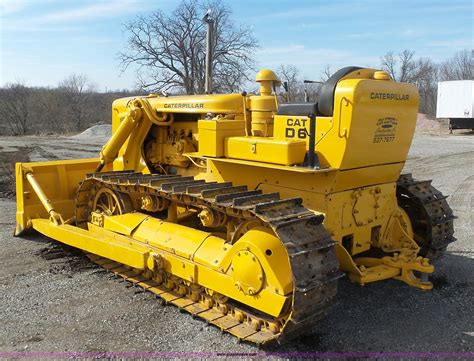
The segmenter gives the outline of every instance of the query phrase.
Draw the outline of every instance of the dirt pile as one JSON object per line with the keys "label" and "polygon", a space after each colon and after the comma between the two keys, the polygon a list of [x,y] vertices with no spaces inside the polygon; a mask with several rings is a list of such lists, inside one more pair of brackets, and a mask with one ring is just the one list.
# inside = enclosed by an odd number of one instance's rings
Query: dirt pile
{"label": "dirt pile", "polygon": [[110,137],[112,133],[112,129],[110,124],[103,124],[99,125],[95,125],[87,129],[81,133],[71,137],[69,138],[79,140],[98,139],[104,139],[108,140]]}
{"label": "dirt pile", "polygon": [[28,153],[31,149],[26,147],[21,149],[16,150],[7,152],[0,145],[0,198],[8,198],[13,199],[16,193],[15,190],[15,162],[25,162],[29,161]]}
{"label": "dirt pile", "polygon": [[418,113],[416,127],[416,132],[430,133],[433,132],[442,132],[448,129],[448,125],[447,120],[441,119],[436,119],[422,113]]}

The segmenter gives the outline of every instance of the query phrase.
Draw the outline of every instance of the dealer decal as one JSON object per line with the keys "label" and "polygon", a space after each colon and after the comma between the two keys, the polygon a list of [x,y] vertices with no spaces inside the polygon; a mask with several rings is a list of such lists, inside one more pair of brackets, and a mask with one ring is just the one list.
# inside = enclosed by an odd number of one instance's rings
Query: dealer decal
{"label": "dealer decal", "polygon": [[396,130],[398,122],[396,118],[391,117],[382,118],[377,120],[376,128],[373,140],[373,143],[386,143],[391,142],[395,140]]}

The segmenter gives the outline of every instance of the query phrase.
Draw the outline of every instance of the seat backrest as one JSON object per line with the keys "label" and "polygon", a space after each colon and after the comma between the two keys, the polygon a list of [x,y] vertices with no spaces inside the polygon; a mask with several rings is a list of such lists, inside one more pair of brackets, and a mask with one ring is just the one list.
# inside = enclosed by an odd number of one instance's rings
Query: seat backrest
{"label": "seat backrest", "polygon": [[318,111],[320,115],[329,117],[333,115],[334,105],[334,96],[337,83],[345,76],[352,72],[363,68],[355,66],[349,66],[341,69],[336,72],[325,82],[321,88],[320,94],[318,100]]}
{"label": "seat backrest", "polygon": [[317,103],[302,102],[304,103],[280,103],[276,115],[282,115],[303,116],[307,116],[311,114],[319,115],[317,111]]}

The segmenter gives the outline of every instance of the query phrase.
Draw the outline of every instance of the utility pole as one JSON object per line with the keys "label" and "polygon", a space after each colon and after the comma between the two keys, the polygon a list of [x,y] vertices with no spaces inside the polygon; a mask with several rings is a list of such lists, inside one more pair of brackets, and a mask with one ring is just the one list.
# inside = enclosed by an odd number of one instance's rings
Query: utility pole
{"label": "utility pole", "polygon": [[214,23],[215,23],[214,19],[210,16],[211,12],[211,9],[209,9],[203,18],[203,20],[207,25],[206,48],[206,67],[205,72],[206,70],[205,79],[205,94],[212,94],[212,75],[213,41]]}

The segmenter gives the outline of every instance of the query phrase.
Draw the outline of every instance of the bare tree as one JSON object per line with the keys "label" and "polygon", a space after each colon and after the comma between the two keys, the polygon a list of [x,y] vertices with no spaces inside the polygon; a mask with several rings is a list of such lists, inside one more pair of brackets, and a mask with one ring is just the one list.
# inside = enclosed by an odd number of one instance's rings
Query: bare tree
{"label": "bare tree", "polygon": [[277,70],[277,74],[280,79],[282,83],[286,83],[286,87],[287,91],[283,98],[287,101],[294,101],[299,90],[300,90],[302,81],[299,77],[300,73],[299,69],[295,66],[291,64],[281,64]]}
{"label": "bare tree", "polygon": [[326,81],[332,76],[332,72],[330,66],[331,65],[326,64],[321,74],[321,80],[325,82]]}
{"label": "bare tree", "polygon": [[385,55],[381,57],[381,65],[383,70],[387,71],[394,80],[401,82],[415,82],[417,75],[417,65],[414,56],[415,52],[407,49],[405,49],[397,55],[396,57],[392,51],[386,53]]}
{"label": "bare tree", "polygon": [[31,88],[26,87],[20,80],[16,82],[7,84],[4,88],[0,89],[0,118],[6,128],[14,135],[25,135],[28,131],[32,121],[31,110],[31,105],[32,93]]}
{"label": "bare tree", "polygon": [[59,84],[59,88],[65,101],[66,113],[67,116],[77,130],[82,130],[87,120],[87,118],[90,113],[88,107],[88,103],[94,91],[94,86],[88,79],[86,75],[82,74],[72,74]]}
{"label": "bare tree", "polygon": [[457,53],[451,58],[440,64],[440,80],[470,80],[474,79],[474,58],[473,52],[466,49]]}
{"label": "bare tree", "polygon": [[258,46],[250,28],[235,25],[231,18],[231,11],[228,6],[218,1],[183,0],[173,12],[168,15],[160,11],[155,12],[150,15],[139,17],[125,26],[125,31],[129,36],[126,51],[118,53],[123,72],[132,65],[138,66],[137,73],[139,85],[145,90],[164,90],[183,91],[188,94],[204,93],[205,71],[205,46],[206,28],[202,19],[207,9],[212,9],[212,17],[215,21],[212,65],[213,69],[213,83],[215,91],[233,91],[237,88],[247,79],[247,71],[254,68],[254,62],[253,55]]}
{"label": "bare tree", "polygon": [[416,70],[413,81],[418,87],[420,95],[420,112],[432,115],[436,113],[437,90],[438,74],[438,66],[429,59],[427,58],[420,58],[416,61],[414,66]]}
{"label": "bare tree", "polygon": [[438,67],[429,58],[415,58],[415,52],[407,49],[405,49],[396,56],[393,52],[389,52],[381,57],[381,66],[383,70],[387,71],[394,80],[401,82],[407,82],[415,84],[418,87],[420,95],[420,111],[432,115],[436,112],[436,99],[438,75]]}
{"label": "bare tree", "polygon": [[381,66],[383,70],[387,71],[392,79],[396,80],[398,76],[397,75],[397,69],[396,71],[397,64],[397,60],[392,51],[388,51],[385,55],[381,57]]}
{"label": "bare tree", "polygon": [[47,127],[47,131],[52,131],[56,133],[60,133],[64,131],[66,126],[64,123],[64,114],[68,105],[63,100],[60,90],[47,88],[45,89],[37,89],[35,102],[37,113],[36,117],[42,125],[42,128]]}
{"label": "bare tree", "polygon": [[284,101],[294,102],[315,101],[317,100],[321,89],[321,83],[327,80],[332,75],[328,65],[324,68],[320,79],[316,79],[309,77],[300,76],[301,72],[300,69],[293,65],[289,64],[282,64],[277,68],[277,73],[282,83],[287,82],[288,93],[286,94],[281,93],[280,96]]}
{"label": "bare tree", "polygon": [[403,82],[412,82],[416,81],[418,75],[417,72],[418,71],[416,63],[413,58],[415,53],[416,52],[406,49],[399,53],[399,59],[400,63],[398,75],[398,81]]}

